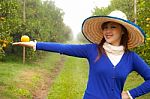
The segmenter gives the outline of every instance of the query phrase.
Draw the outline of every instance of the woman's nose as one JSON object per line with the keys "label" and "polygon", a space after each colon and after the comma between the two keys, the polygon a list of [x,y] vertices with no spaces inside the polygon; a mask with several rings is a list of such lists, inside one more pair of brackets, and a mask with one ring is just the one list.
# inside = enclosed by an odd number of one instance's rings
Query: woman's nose
{"label": "woman's nose", "polygon": [[111,31],[111,29],[109,28],[108,29],[107,28],[105,32],[107,33],[110,33]]}

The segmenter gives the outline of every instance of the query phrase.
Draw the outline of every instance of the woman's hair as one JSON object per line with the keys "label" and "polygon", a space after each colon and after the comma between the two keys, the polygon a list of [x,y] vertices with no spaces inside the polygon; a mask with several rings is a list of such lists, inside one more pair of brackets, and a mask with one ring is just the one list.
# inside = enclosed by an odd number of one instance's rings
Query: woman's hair
{"label": "woman's hair", "polygon": [[[128,48],[127,43],[128,45],[128,32],[126,28],[122,25],[118,23],[121,27],[122,29],[123,34],[122,35],[120,45],[123,45],[124,46],[124,50],[125,52],[129,51]],[[98,56],[96,58],[95,62],[101,57],[102,53],[106,54],[104,49],[103,46],[103,45],[106,41],[104,37],[103,37],[101,41],[98,45]],[[106,25],[112,21],[110,21],[108,22],[103,23],[101,27],[102,29],[103,30]]]}

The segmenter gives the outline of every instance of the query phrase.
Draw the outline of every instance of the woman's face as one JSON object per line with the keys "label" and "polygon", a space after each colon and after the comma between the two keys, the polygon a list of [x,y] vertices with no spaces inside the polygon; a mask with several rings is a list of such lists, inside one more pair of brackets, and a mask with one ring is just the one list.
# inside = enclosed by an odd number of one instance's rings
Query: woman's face
{"label": "woman's face", "polygon": [[103,34],[106,41],[107,42],[111,44],[116,46],[120,45],[121,38],[123,33],[122,34],[122,29],[120,24],[113,22],[108,22],[107,24],[103,26]]}

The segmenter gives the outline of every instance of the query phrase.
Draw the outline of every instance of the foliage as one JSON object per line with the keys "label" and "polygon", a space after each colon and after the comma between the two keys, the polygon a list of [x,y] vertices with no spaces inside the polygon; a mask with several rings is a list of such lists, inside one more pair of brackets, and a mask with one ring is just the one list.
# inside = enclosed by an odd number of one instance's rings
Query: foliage
{"label": "foliage", "polygon": [[92,11],[93,15],[98,16],[99,15],[100,16],[104,16],[109,14],[112,10],[112,9],[109,5],[107,8],[103,7],[101,8],[95,7],[93,13]]}
{"label": "foliage", "polygon": [[138,0],[137,4],[138,2],[137,9],[137,22],[142,28],[142,30],[143,28],[148,38],[150,35],[150,12],[149,14],[150,10],[150,6],[149,8],[150,2],[149,0]]}
{"label": "foliage", "polygon": [[[59,8],[55,6],[55,2],[53,1],[46,1],[42,2],[41,0],[1,0],[0,5],[0,32],[1,30],[0,37],[0,58],[1,58],[5,55],[14,53],[16,55],[21,56],[22,52],[22,48],[20,47],[13,47],[11,46],[11,42],[16,42],[20,41],[21,36],[23,35],[27,35],[32,39],[30,40],[45,41],[62,42],[68,39],[71,32],[71,31],[70,27],[66,26],[63,22],[63,18],[64,12]],[[30,55],[26,55],[28,59],[32,59],[35,55],[35,54],[31,49],[27,49],[27,52],[31,54]],[[24,8],[24,1],[25,3],[25,11]],[[23,13],[25,13],[25,16],[23,16]]]}
{"label": "foliage", "polygon": [[[148,0],[138,0],[137,5],[137,9],[138,7],[137,12],[137,24],[140,25],[145,32],[146,33],[146,37],[147,39],[150,35],[150,12],[149,14],[150,9],[149,4],[150,6],[150,1]],[[150,49],[150,41],[148,39],[145,41],[145,45],[142,46],[135,49],[136,52],[142,57],[143,57],[146,62],[150,65],[150,53],[149,55]]]}
{"label": "foliage", "polygon": [[133,0],[111,0],[111,5],[107,6],[109,7],[104,7],[100,8],[96,7],[93,13],[93,15],[108,15],[111,11],[115,10],[119,10],[122,11],[127,15],[128,19],[134,21],[134,13],[133,15],[134,10],[133,7],[134,9]]}
{"label": "foliage", "polygon": [[9,41],[10,42],[12,41],[12,37],[10,35],[14,32],[15,28],[17,28],[18,23],[19,25],[18,20],[18,13],[17,15],[18,11],[17,13],[19,6],[17,5],[17,1],[15,0],[2,0],[0,3],[0,57],[1,59],[3,55],[4,57],[4,48],[7,47]]}
{"label": "foliage", "polygon": [[144,60],[144,61],[148,63],[150,67],[150,53],[149,55],[150,49],[150,41],[146,41],[145,44],[134,49]]}

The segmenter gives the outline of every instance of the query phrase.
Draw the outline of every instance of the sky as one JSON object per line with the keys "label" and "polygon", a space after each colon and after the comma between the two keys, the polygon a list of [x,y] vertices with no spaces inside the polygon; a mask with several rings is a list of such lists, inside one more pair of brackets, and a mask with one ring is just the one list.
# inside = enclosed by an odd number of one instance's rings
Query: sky
{"label": "sky", "polygon": [[99,7],[106,7],[110,4],[110,0],[52,0],[54,1],[56,6],[64,11],[65,15],[64,13],[64,23],[71,28],[74,36],[75,38],[77,33],[78,35],[79,31],[80,33],[81,31],[82,22],[85,21],[83,20],[90,16],[92,15],[92,11],[96,6]]}

